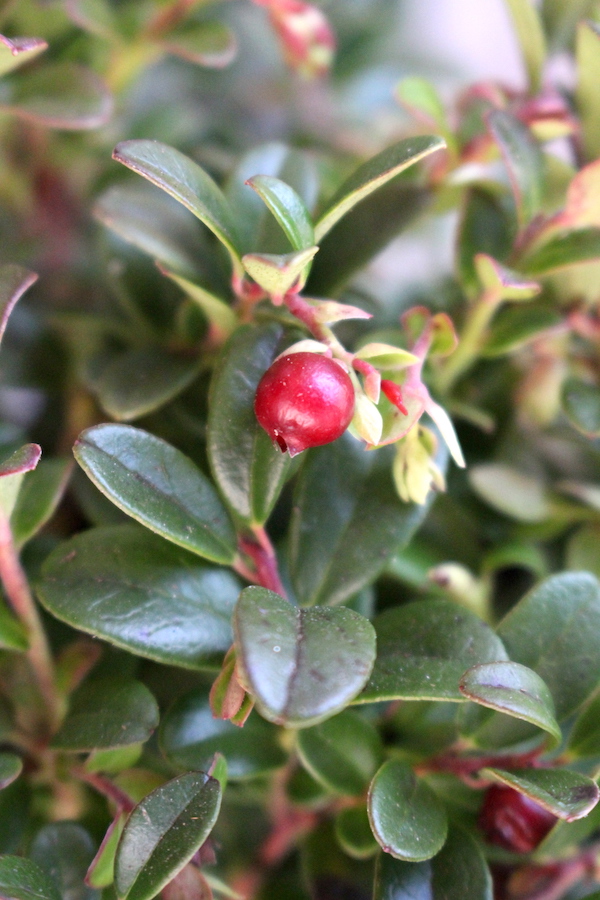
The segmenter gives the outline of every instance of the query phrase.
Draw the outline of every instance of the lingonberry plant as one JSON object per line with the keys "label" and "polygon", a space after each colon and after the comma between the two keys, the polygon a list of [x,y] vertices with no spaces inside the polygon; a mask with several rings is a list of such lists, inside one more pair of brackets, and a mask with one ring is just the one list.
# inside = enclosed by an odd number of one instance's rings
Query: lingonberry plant
{"label": "lingonberry plant", "polygon": [[600,896],[600,392],[600,9],[594,0],[497,0],[524,64],[514,87],[486,80],[458,89],[440,76],[438,60],[416,59],[403,37],[399,11],[417,0],[238,0],[7,0],[0,4],[0,222],[3,238],[0,293],[0,897],[17,900],[462,900],[555,900]]}

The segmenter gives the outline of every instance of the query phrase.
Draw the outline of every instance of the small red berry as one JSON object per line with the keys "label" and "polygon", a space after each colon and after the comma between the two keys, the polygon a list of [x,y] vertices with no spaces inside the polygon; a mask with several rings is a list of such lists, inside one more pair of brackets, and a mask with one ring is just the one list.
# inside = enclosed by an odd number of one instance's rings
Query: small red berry
{"label": "small red berry", "polygon": [[328,443],[336,439],[346,430],[353,416],[355,399],[353,385],[347,373],[334,359],[310,352],[297,352],[278,358],[265,373],[258,386],[255,401],[255,413],[260,424],[283,452],[287,450],[292,457],[307,448]]}
{"label": "small red berry", "polygon": [[519,853],[529,853],[537,847],[556,823],[557,818],[550,812],[525,795],[507,786],[501,785],[493,785],[487,790],[479,816],[479,826],[488,842],[507,850]]}

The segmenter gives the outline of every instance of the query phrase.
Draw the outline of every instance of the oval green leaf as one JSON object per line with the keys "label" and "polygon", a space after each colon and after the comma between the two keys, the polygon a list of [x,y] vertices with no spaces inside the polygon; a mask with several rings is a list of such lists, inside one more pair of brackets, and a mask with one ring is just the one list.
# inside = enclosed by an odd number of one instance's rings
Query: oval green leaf
{"label": "oval green leaf", "polygon": [[2,339],[9,317],[15,305],[23,294],[38,278],[37,274],[29,271],[20,266],[13,264],[0,266],[0,344]]}
{"label": "oval green leaf", "polygon": [[215,480],[228,504],[242,519],[260,524],[265,522],[278,497],[290,467],[290,458],[276,447],[258,423],[254,411],[254,398],[259,381],[279,351],[282,332],[279,327],[270,325],[257,328],[245,327],[238,329],[227,344],[214,372],[209,399],[208,436],[208,453]]}
{"label": "oval green leaf", "polygon": [[203,565],[197,557],[136,526],[122,525],[89,530],[62,544],[49,556],[43,568],[39,591],[40,600],[52,614],[76,628],[106,640],[133,653],[165,663],[195,669],[218,666],[231,641],[230,616],[241,585],[228,570]]}
{"label": "oval green leaf", "polygon": [[0,76],[4,75],[36,57],[48,47],[47,41],[39,38],[31,38],[23,37],[10,39],[4,35],[0,35]]}
{"label": "oval green leaf", "polygon": [[146,742],[159,724],[159,711],[155,699],[147,688],[139,681],[116,678],[102,678],[86,682],[73,694],[67,716],[52,743],[52,747],[65,751],[80,752],[121,747]]}
{"label": "oval green leaf", "polygon": [[521,792],[558,817],[569,822],[586,816],[596,805],[600,796],[598,785],[589,778],[577,772],[562,768],[533,768],[512,770],[509,772],[494,768],[482,769],[482,774]]}
{"label": "oval green leaf", "polygon": [[228,65],[235,57],[237,49],[237,42],[234,33],[223,23],[216,21],[197,22],[191,21],[185,21],[176,27],[169,30],[166,36],[158,44],[167,52],[194,64],[209,68],[220,69]]}
{"label": "oval green leaf", "polygon": [[[539,212],[543,194],[544,161],[542,151],[528,128],[516,118],[503,110],[492,110],[487,119],[492,136],[498,145],[507,168],[516,203],[519,225],[524,226]],[[530,6],[529,0],[514,0],[517,4]]]}
{"label": "oval green leaf", "polygon": [[208,837],[217,819],[221,801],[221,788],[217,780],[203,773],[189,773],[171,780],[146,796],[130,815],[118,846],[115,864],[115,886],[120,900],[150,900],[178,874]]}
{"label": "oval green leaf", "polygon": [[88,429],[80,435],[74,446],[75,458],[96,486],[117,506],[145,526],[170,541],[214,562],[231,564],[236,550],[235,532],[228,514],[213,485],[188,457],[158,437],[131,426],[107,424]]}
{"label": "oval green leaf", "polygon": [[48,64],[17,75],[8,79],[10,89],[0,104],[0,108],[28,122],[62,130],[77,130],[96,129],[108,122],[113,112],[113,99],[102,79],[92,69],[67,61]]}
{"label": "oval green leaf", "polygon": [[439,137],[423,135],[403,140],[389,147],[359,167],[342,185],[330,200],[315,226],[315,240],[317,244],[350,209],[404,170],[437,151],[445,147],[445,141]]}
{"label": "oval green leaf", "polygon": [[549,687],[556,709],[556,717],[559,722],[575,712],[597,688],[600,683],[600,585],[595,577],[586,572],[566,572],[548,578],[521,600],[500,623],[497,632],[504,644],[510,658],[534,670]]}
{"label": "oval green leaf", "polygon": [[585,382],[572,376],[564,382],[562,390],[562,407],[571,424],[579,431],[589,437],[598,437],[600,433],[600,394],[597,385]]}
{"label": "oval green leaf", "polygon": [[553,739],[553,746],[560,744],[562,737],[560,728],[554,717],[554,704],[549,689],[543,680],[532,670],[518,663],[506,661],[476,665],[465,672],[460,682],[459,688],[462,694],[469,699],[486,707],[528,722],[547,732]]}
{"label": "oval green leaf", "polygon": [[169,761],[183,768],[207,771],[210,766],[215,753],[220,752],[226,759],[229,780],[237,780],[259,776],[283,765],[287,758],[278,742],[276,729],[255,714],[251,714],[242,729],[222,719],[214,718],[206,693],[202,691],[194,691],[177,700],[168,712],[161,723],[159,738],[162,751]]}
{"label": "oval green leaf", "polygon": [[371,828],[367,810],[364,805],[347,808],[338,813],[334,821],[335,835],[343,850],[354,859],[368,859],[376,853],[379,847]]}
{"label": "oval green leaf", "polygon": [[0,859],[0,895],[16,900],[62,900],[61,895],[55,882],[44,870],[30,859],[9,855],[2,855]]}
{"label": "oval green leaf", "polygon": [[130,140],[119,143],[113,153],[113,158],[144,177],[180,202],[208,227],[225,246],[230,254],[234,268],[240,275],[242,271],[239,259],[239,240],[232,212],[226,199],[220,189],[208,174],[194,161],[177,150],[158,141],[146,140]]}
{"label": "oval green leaf", "polygon": [[280,179],[267,175],[255,175],[246,182],[262,199],[277,221],[288,238],[293,248],[300,251],[312,247],[315,242],[314,230],[311,218],[303,200],[292,187]]}
{"label": "oval green leaf", "polygon": [[23,766],[21,758],[14,753],[4,752],[0,752],[0,791],[17,779],[22,770]]}
{"label": "oval green leaf", "polygon": [[503,355],[511,352],[542,336],[544,332],[561,324],[562,318],[559,313],[544,305],[517,305],[502,308],[492,323],[487,339],[482,351],[486,357],[494,357]]}
{"label": "oval green leaf", "polygon": [[459,683],[466,668],[481,663],[508,659],[502,643],[489,626],[473,613],[448,600],[423,600],[385,611],[376,618],[374,622],[378,645],[377,659],[367,686],[355,702],[363,703],[395,699],[460,701],[465,699],[459,689]]}
{"label": "oval green leaf", "polygon": [[555,273],[575,265],[592,261],[600,258],[600,228],[590,227],[560,233],[527,254],[520,264],[522,271],[531,276],[537,277]]}
{"label": "oval green leaf", "polygon": [[270,590],[251,586],[242,591],[235,610],[233,622],[238,658],[244,680],[255,697],[258,709],[270,721],[298,728],[307,727],[328,718],[345,707],[362,688],[369,677],[375,657],[375,633],[369,621],[348,608],[335,609],[320,607],[309,609],[298,609]]}
{"label": "oval green leaf", "polygon": [[61,459],[41,460],[37,468],[24,479],[11,516],[11,528],[15,544],[20,548],[39,532],[53,515],[65,491],[72,468],[72,461]]}
{"label": "oval green leaf", "polygon": [[383,749],[380,737],[374,726],[356,712],[345,710],[336,716],[311,728],[304,729],[299,733],[296,748],[303,765],[317,781],[329,790],[345,795],[359,796],[367,789],[368,785],[382,761]]}
{"label": "oval green leaf", "polygon": [[392,760],[385,763],[376,774],[370,786],[368,797],[368,811],[373,833],[384,851],[397,859],[412,862],[427,860],[436,855],[445,843],[448,827],[446,813],[441,802],[425,782],[416,778],[410,767],[398,761]]}
{"label": "oval green leaf", "polygon": [[596,695],[580,714],[576,720],[570,735],[568,745],[568,752],[578,757],[597,757],[600,744],[600,695]]}
{"label": "oval green leaf", "polygon": [[36,863],[56,882],[63,900],[99,900],[100,894],[85,883],[85,876],[95,854],[95,843],[87,830],[75,822],[60,821],[43,826],[34,837],[30,849],[30,857]]}
{"label": "oval green leaf", "polygon": [[92,862],[86,874],[86,883],[92,888],[106,888],[114,882],[114,863],[118,844],[128,817],[128,812],[122,811],[116,817],[110,825]]}

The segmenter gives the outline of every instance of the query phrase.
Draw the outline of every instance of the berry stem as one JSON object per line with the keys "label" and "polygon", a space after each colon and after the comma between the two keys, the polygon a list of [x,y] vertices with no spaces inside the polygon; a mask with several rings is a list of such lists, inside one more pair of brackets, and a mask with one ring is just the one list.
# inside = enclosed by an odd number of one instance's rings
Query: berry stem
{"label": "berry stem", "polygon": [[263,526],[253,526],[251,535],[246,534],[239,537],[238,544],[241,554],[251,560],[252,565],[248,566],[242,558],[233,566],[238,573],[252,582],[277,593],[287,600],[287,593],[282,583],[279,573],[276,555],[271,542]]}

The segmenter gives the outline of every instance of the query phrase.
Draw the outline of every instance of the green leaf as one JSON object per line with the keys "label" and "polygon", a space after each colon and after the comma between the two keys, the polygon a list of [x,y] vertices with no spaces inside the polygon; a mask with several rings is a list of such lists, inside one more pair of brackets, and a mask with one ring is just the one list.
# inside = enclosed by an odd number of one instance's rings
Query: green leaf
{"label": "green leaf", "polygon": [[355,594],[374,579],[393,555],[406,545],[427,514],[428,505],[407,504],[399,499],[392,483],[388,456],[385,452],[365,453],[362,444],[346,434],[334,443],[311,450],[299,476],[294,501],[290,539],[290,571],[295,592],[302,604],[340,604]]}
{"label": "green leaf", "polygon": [[542,679],[533,671],[518,663],[507,661],[502,661],[476,665],[469,669],[462,677],[459,688],[466,698],[484,706],[528,722],[547,732],[553,739],[553,746],[560,744],[562,737],[560,728],[554,717],[554,704],[549,689]]}
{"label": "green leaf", "polygon": [[113,153],[113,158],[144,177],[180,202],[208,227],[224,245],[229,252],[234,269],[239,275],[242,271],[239,256],[239,240],[232,211],[220,189],[208,174],[195,162],[177,150],[158,141],[144,140],[132,140],[119,143]]}
{"label": "green leaf", "polygon": [[408,227],[427,207],[433,198],[432,190],[420,185],[406,183],[401,179],[388,183],[348,212],[321,241],[319,252],[315,258],[310,272],[307,290],[316,296],[338,296],[354,274],[361,270],[398,235]]}
{"label": "green leaf", "polygon": [[293,248],[299,251],[307,249],[313,246],[315,242],[314,229],[310,215],[303,200],[292,187],[279,179],[268,175],[255,175],[246,182],[262,199],[277,221],[288,238]]}
{"label": "green leaf", "polygon": [[[16,618],[8,608],[4,602],[0,602],[0,649],[4,649],[18,651],[26,651],[29,647],[29,641],[26,629],[20,620]],[[0,590],[0,596],[3,594]]]}
{"label": "green leaf", "polygon": [[225,67],[231,63],[235,57],[237,50],[237,42],[234,34],[229,27],[218,21],[197,22],[193,21],[184,21],[176,27],[170,30],[159,42],[159,46],[165,51],[194,64],[209,68],[220,69]]}
{"label": "green leaf", "polygon": [[469,296],[474,297],[480,294],[481,290],[475,261],[478,254],[485,254],[497,260],[503,260],[512,249],[513,237],[506,211],[499,197],[479,187],[472,187],[466,191],[461,211],[456,256],[456,267],[462,283]]}
{"label": "green leaf", "polygon": [[568,751],[578,757],[597,757],[600,744],[600,695],[596,695],[592,700],[581,712],[574,723],[568,742]]}
{"label": "green leaf", "polygon": [[481,663],[507,659],[506,652],[501,642],[488,625],[473,613],[448,600],[422,600],[387,610],[380,614],[374,621],[378,647],[376,662],[367,686],[356,701],[362,703],[396,699],[419,700],[423,699],[460,701],[465,699],[459,689],[459,682],[466,669]]}
{"label": "green leaf", "polygon": [[251,714],[242,729],[222,719],[214,718],[205,692],[198,690],[187,694],[175,702],[161,723],[159,738],[162,752],[170,762],[187,769],[208,770],[216,752],[222,753],[227,761],[228,777],[232,780],[251,778],[267,773],[283,765],[287,758],[278,742],[276,729],[255,714]]}
{"label": "green leaf", "polygon": [[122,525],[88,530],[59,546],[48,558],[43,568],[39,591],[40,600],[54,616],[77,628],[139,655],[161,662],[196,669],[217,666],[231,642],[230,615],[241,585],[228,570],[206,566],[195,556],[136,526]]}
{"label": "green leaf", "polygon": [[162,273],[180,287],[190,299],[194,301],[202,311],[211,326],[216,332],[217,339],[222,340],[228,337],[234,330],[238,323],[237,315],[223,300],[202,287],[166,269],[161,267]]}
{"label": "green leaf", "polygon": [[509,772],[494,768],[487,768],[482,770],[483,777],[490,777],[499,782],[515,789],[527,796],[556,816],[569,822],[586,816],[597,804],[600,794],[597,784],[589,778],[577,772],[562,768],[538,768],[516,769]]}
{"label": "green leaf", "polygon": [[563,409],[573,427],[589,437],[598,437],[600,433],[600,393],[597,386],[583,381],[575,377],[570,377],[564,382],[562,390],[562,403]]}
{"label": "green leaf", "polygon": [[19,67],[24,63],[36,58],[40,53],[47,49],[48,45],[43,39],[37,38],[16,38],[10,39],[4,35],[0,35],[0,77]]}
{"label": "green leaf", "polygon": [[117,815],[109,827],[96,855],[91,863],[86,876],[86,883],[93,888],[106,888],[114,882],[114,864],[118,844],[128,817],[128,812],[124,811]]}
{"label": "green leaf", "polygon": [[577,76],[576,101],[581,123],[583,146],[587,159],[593,160],[600,156],[600,101],[598,96],[597,85],[600,78],[600,31],[597,23],[593,21],[579,21],[577,28],[576,50],[577,68]]}
{"label": "green leaf", "polygon": [[112,774],[116,774],[132,767],[138,762],[143,750],[143,745],[140,743],[114,749],[102,750],[94,750],[87,758],[85,762],[85,769],[89,772],[102,772]]}
{"label": "green leaf", "polygon": [[433,860],[418,863],[402,862],[385,853],[380,854],[376,867],[373,900],[466,900],[493,900],[493,888],[491,875],[479,846],[470,834],[457,828],[451,828],[444,846]]}
{"label": "green leaf", "polygon": [[408,765],[391,759],[381,767],[375,776],[369,789],[368,800],[369,817],[374,835],[384,851],[397,859],[414,862],[430,859],[440,851],[446,840],[448,827],[446,814],[443,806],[435,794],[423,780],[418,780]]}
{"label": "green leaf", "polygon": [[[493,110],[488,117],[488,124],[492,135],[498,144],[508,172],[516,202],[519,225],[523,228],[540,210],[543,194],[544,178],[544,162],[541,149],[528,128],[516,118],[502,110]],[[529,0],[513,0],[530,8],[534,12]]]}
{"label": "green leaf", "polygon": [[341,810],[335,817],[334,824],[336,837],[342,848],[348,855],[355,859],[368,859],[376,853],[379,847],[371,829],[367,809],[363,804]]}
{"label": "green leaf", "polygon": [[345,707],[362,688],[369,677],[375,657],[375,634],[369,621],[348,608],[333,609],[321,607],[300,610],[271,591],[255,586],[243,590],[236,606],[233,622],[238,658],[243,680],[255,697],[258,709],[270,721],[298,728],[307,727],[328,718]]}
{"label": "green leaf", "polygon": [[9,317],[17,302],[24,293],[38,279],[38,275],[18,265],[9,264],[0,266],[0,344],[5,331]]}
{"label": "green leaf", "polygon": [[557,720],[561,721],[576,711],[597,688],[600,683],[600,586],[596,578],[585,572],[573,573],[567,572],[548,578],[528,594],[507,614],[498,627],[497,632],[504,644],[510,658],[536,671],[547,684],[554,700]]}
{"label": "green leaf", "polygon": [[169,196],[156,192],[152,186],[141,183],[132,185],[117,185],[110,188],[99,197],[93,208],[94,217],[125,241],[148,254],[162,265],[180,274],[196,278],[199,274],[198,248],[202,241],[201,226],[184,209]]}
{"label": "green leaf", "polygon": [[20,757],[13,753],[7,752],[0,752],[0,790],[4,789],[19,777],[23,768],[23,763]]}
{"label": "green leaf", "polygon": [[513,22],[523,56],[528,76],[530,89],[533,95],[540,90],[543,68],[546,56],[546,41],[539,13],[530,0],[506,0]]}
{"label": "green leaf", "polygon": [[88,429],[80,435],[74,447],[75,458],[97,487],[117,506],[145,526],[170,541],[214,562],[231,564],[236,552],[235,532],[228,514],[212,484],[187,456],[158,437],[130,426],[106,424]]}
{"label": "green leaf", "polygon": [[16,900],[63,900],[56,884],[43,869],[29,859],[4,854],[0,859],[0,895]]}
{"label": "green leaf", "polygon": [[396,88],[396,95],[399,101],[409,112],[420,120],[429,120],[430,125],[444,133],[449,130],[444,105],[434,85],[426,79],[417,76],[403,78]]}
{"label": "green leaf", "polygon": [[545,305],[508,306],[500,309],[491,326],[482,353],[485,357],[493,357],[505,355],[519,349],[540,337],[543,333],[560,325],[564,318],[556,311]]}
{"label": "green leaf", "polygon": [[113,418],[121,421],[139,418],[163,406],[183,391],[194,379],[198,373],[200,361],[192,355],[169,351],[159,346],[148,346],[143,348],[134,348],[118,354],[105,366],[89,386],[106,412]]}
{"label": "green leaf", "polygon": [[61,821],[46,825],[37,832],[30,847],[30,857],[36,863],[56,882],[63,900],[96,900],[99,896],[98,892],[87,886],[84,881],[86,873],[95,853],[95,844],[88,832],[81,826],[73,822]]}
{"label": "green leaf", "polygon": [[238,329],[225,347],[214,373],[210,391],[207,441],[209,457],[215,480],[228,504],[242,519],[260,524],[266,521],[278,497],[290,467],[290,458],[275,446],[258,423],[254,411],[254,398],[259,381],[281,348],[282,331],[277,325],[257,327],[246,326]]}
{"label": "green leaf", "polygon": [[53,748],[65,751],[78,752],[115,748],[146,742],[159,724],[159,710],[152,694],[141,682],[116,678],[102,678],[86,682],[73,694],[67,716],[52,743]]}
{"label": "green leaf", "polygon": [[16,545],[20,548],[39,532],[42,527],[50,520],[64,494],[72,467],[69,460],[56,459],[52,460],[42,460],[35,470],[24,479],[11,516],[11,528]]}
{"label": "green leaf", "polygon": [[311,728],[304,729],[298,734],[297,751],[304,766],[316,780],[330,790],[343,795],[360,796],[367,788],[369,783],[382,761],[383,749],[378,732],[365,718],[350,710],[346,710],[336,716]]}
{"label": "green leaf", "polygon": [[10,517],[16,505],[22,485],[24,475],[36,468],[41,456],[41,447],[36,444],[25,444],[9,457],[0,462],[0,514]]}
{"label": "green leaf", "polygon": [[189,773],[173,779],[150,793],[131,813],[118,846],[115,864],[115,883],[118,897],[130,900],[150,900],[181,871],[208,837],[217,819],[221,801],[221,789],[218,781],[203,773]]}
{"label": "green leaf", "polygon": [[582,527],[576,531],[568,541],[567,550],[566,568],[573,571],[586,570],[600,579],[600,556],[597,551],[600,544],[600,526],[591,524]]}
{"label": "green leaf", "polygon": [[435,152],[445,147],[445,142],[442,138],[424,135],[403,140],[389,147],[359,167],[342,185],[330,200],[315,226],[315,240],[317,244],[347,212],[373,192],[406,169]]}
{"label": "green leaf", "polygon": [[535,523],[543,521],[551,515],[551,509],[544,486],[537,480],[503,463],[486,463],[470,468],[469,473],[469,482],[477,494],[493,508],[518,521]]}
{"label": "green leaf", "polygon": [[8,93],[2,96],[0,108],[28,122],[62,130],[75,130],[96,129],[108,122],[113,112],[113,99],[101,78],[90,69],[70,62],[56,62],[12,77],[7,81]]}
{"label": "green leaf", "polygon": [[526,274],[537,277],[554,273],[581,263],[585,263],[600,258],[600,228],[594,227],[588,227],[560,233],[551,237],[543,244],[526,255],[520,263],[520,267]]}
{"label": "green leaf", "polygon": [[303,273],[318,250],[318,247],[314,246],[304,250],[283,255],[263,254],[246,254],[242,259],[245,268],[249,275],[270,295],[275,298],[282,298],[296,283],[301,284],[303,277]]}
{"label": "green leaf", "polygon": [[486,254],[481,253],[476,255],[474,262],[478,276],[485,290],[492,292],[500,299],[515,301],[526,301],[540,293],[541,289],[540,285],[503,266],[492,257]]}

